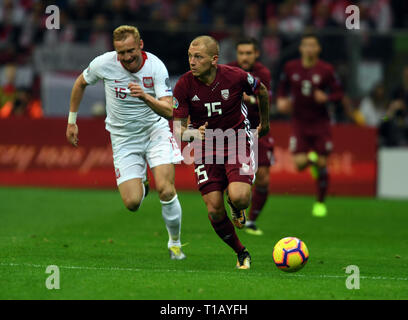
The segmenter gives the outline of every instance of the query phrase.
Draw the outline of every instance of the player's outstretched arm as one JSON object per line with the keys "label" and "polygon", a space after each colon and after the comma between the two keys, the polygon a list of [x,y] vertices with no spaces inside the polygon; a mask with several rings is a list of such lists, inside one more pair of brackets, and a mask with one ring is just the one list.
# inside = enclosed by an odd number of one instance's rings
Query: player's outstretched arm
{"label": "player's outstretched arm", "polygon": [[155,112],[159,115],[167,119],[171,119],[173,117],[173,113],[172,96],[165,96],[157,99],[150,95],[144,92],[141,86],[135,83],[129,83],[128,87],[130,91],[131,96],[136,97],[142,100]]}
{"label": "player's outstretched arm", "polygon": [[86,87],[88,85],[84,78],[82,74],[76,79],[71,93],[70,104],[70,109],[67,127],[66,132],[66,136],[69,143],[76,147],[78,146],[78,127],[76,124],[76,120],[77,114],[79,107],[81,101]]}
{"label": "player's outstretched arm", "polygon": [[269,96],[268,91],[265,85],[261,83],[260,88],[257,95],[259,103],[260,127],[259,125],[258,129],[258,133],[259,137],[265,136],[269,131]]}

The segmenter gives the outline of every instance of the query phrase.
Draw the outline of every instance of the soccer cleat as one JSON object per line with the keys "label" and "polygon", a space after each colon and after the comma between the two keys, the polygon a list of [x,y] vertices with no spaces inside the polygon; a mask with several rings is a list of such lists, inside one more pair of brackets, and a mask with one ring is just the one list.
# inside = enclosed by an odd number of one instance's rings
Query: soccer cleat
{"label": "soccer cleat", "polygon": [[313,216],[318,217],[325,217],[327,214],[327,208],[325,204],[321,202],[316,202],[313,207],[312,214]]}
{"label": "soccer cleat", "polygon": [[181,247],[177,246],[172,246],[167,250],[169,250],[170,258],[170,259],[175,260],[182,260],[186,258],[186,256],[181,249]]}
{"label": "soccer cleat", "polygon": [[319,173],[317,165],[318,158],[318,154],[314,151],[310,151],[307,156],[309,161],[312,163],[310,167],[310,173],[313,178],[313,179],[317,180],[319,176]]}
{"label": "soccer cleat", "polygon": [[251,257],[249,253],[245,248],[244,250],[237,254],[237,266],[236,264],[237,269],[250,269],[251,261]]}
{"label": "soccer cleat", "polygon": [[245,224],[245,229],[246,233],[253,235],[255,235],[259,236],[263,235],[263,231],[258,228],[257,227],[254,222],[247,221],[246,226]]}
{"label": "soccer cleat", "polygon": [[234,205],[232,203],[228,195],[227,196],[227,202],[231,210],[231,215],[232,221],[236,228],[241,229],[245,227],[246,221],[246,215],[245,210],[240,210],[236,209]]}

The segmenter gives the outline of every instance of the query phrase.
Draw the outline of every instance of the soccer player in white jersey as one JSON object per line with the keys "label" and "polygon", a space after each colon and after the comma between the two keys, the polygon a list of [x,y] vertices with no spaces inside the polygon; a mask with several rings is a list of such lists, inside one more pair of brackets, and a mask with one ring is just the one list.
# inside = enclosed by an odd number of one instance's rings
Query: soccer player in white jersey
{"label": "soccer player in white jersey", "polygon": [[174,184],[175,171],[174,164],[182,160],[181,153],[171,133],[167,119],[171,119],[173,114],[172,99],[172,91],[170,86],[168,72],[162,61],[153,54],[143,51],[143,41],[140,37],[138,29],[132,26],[120,26],[113,31],[113,43],[115,50],[96,57],[89,66],[76,80],[72,90],[70,102],[70,110],[66,134],[68,140],[73,146],[78,146],[78,127],[76,123],[76,117],[86,86],[94,84],[99,80],[103,80],[105,88],[107,116],[105,122],[111,137],[114,164],[118,188],[125,206],[131,211],[138,210],[148,190],[148,186],[145,182],[146,176],[147,162],[152,170],[162,206],[162,213],[169,235],[168,247],[171,259],[180,260],[186,258],[181,249],[180,235],[182,210],[176,192]]}

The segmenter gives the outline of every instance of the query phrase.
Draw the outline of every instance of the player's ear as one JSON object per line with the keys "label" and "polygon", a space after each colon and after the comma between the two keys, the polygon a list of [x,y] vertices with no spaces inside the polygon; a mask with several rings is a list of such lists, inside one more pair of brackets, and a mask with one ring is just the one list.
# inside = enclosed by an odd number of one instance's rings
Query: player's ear
{"label": "player's ear", "polygon": [[140,39],[140,49],[142,50],[144,46],[144,43],[142,39]]}
{"label": "player's ear", "polygon": [[219,56],[218,55],[214,55],[212,58],[212,65],[215,65],[213,66],[217,65]]}

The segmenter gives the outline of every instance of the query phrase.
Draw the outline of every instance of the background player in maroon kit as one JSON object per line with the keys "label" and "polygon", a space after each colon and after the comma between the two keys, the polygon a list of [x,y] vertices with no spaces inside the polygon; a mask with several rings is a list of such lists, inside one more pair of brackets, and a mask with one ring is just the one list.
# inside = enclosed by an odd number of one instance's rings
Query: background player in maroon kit
{"label": "background player in maroon kit", "polygon": [[[190,70],[179,79],[174,90],[174,121],[181,121],[181,129],[178,133],[175,125],[175,134],[181,136],[183,140],[190,141],[190,137],[197,133],[195,142],[200,143],[205,139],[213,139],[209,134],[209,129],[233,130],[235,136],[240,129],[245,133],[245,153],[253,155],[250,160],[244,162],[238,158],[236,163],[232,163],[226,159],[232,150],[229,145],[221,150],[216,149],[206,150],[206,154],[195,154],[195,169],[198,186],[207,208],[210,221],[217,235],[237,253],[237,267],[241,269],[249,269],[251,260],[249,253],[239,240],[233,225],[227,215],[224,204],[224,190],[227,189],[228,200],[231,210],[232,219],[236,227],[243,228],[246,222],[245,209],[250,205],[251,187],[254,176],[254,165],[253,152],[250,147],[253,139],[247,115],[247,109],[242,100],[243,93],[250,95],[255,94],[260,102],[260,124],[258,128],[258,136],[263,136],[269,132],[269,99],[267,89],[260,81],[241,69],[224,65],[217,65],[218,60],[219,46],[214,38],[207,36],[200,36],[192,41],[188,51]],[[208,159],[220,155],[225,160],[223,164],[209,163]],[[192,129],[188,129],[188,119],[189,115]]]}
{"label": "background player in maroon kit", "polygon": [[299,49],[302,59],[293,60],[286,63],[278,88],[277,109],[282,112],[292,112],[293,135],[290,140],[290,148],[294,155],[294,159],[298,170],[303,170],[310,164],[312,175],[317,181],[317,201],[314,205],[312,212],[314,216],[322,217],[327,215],[327,209],[324,202],[328,187],[329,178],[327,168],[327,158],[332,149],[330,119],[326,104],[331,101],[339,101],[343,96],[341,86],[336,76],[332,65],[319,59],[321,49],[317,35],[307,34],[302,37]]}
{"label": "background player in maroon kit", "polygon": [[[256,176],[252,193],[250,213],[246,225],[246,232],[255,235],[261,235],[264,233],[254,224],[266,202],[268,196],[269,178],[269,169],[273,162],[273,150],[274,142],[272,137],[269,133],[258,140],[258,153],[254,156],[258,156]],[[262,64],[257,60],[260,54],[257,40],[252,38],[247,38],[239,41],[236,46],[237,60],[228,64],[229,65],[238,67],[258,78],[266,86],[271,98],[271,75],[269,69]],[[250,96],[244,93],[243,99],[248,108],[248,118],[251,125],[251,129],[256,129],[259,124],[259,115],[258,102],[255,96]]]}

